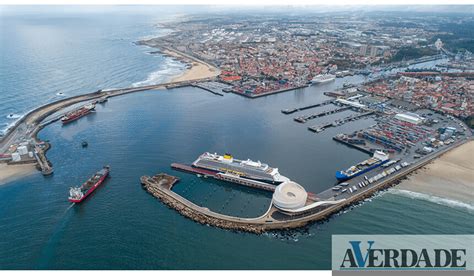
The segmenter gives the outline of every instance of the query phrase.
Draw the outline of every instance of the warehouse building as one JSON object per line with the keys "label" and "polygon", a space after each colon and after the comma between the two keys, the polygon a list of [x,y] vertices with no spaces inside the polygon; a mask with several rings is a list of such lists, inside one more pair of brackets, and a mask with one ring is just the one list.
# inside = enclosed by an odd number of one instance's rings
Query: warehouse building
{"label": "warehouse building", "polygon": [[415,124],[420,124],[424,122],[424,118],[414,113],[400,113],[395,115],[395,119],[397,119],[401,121],[407,122]]}

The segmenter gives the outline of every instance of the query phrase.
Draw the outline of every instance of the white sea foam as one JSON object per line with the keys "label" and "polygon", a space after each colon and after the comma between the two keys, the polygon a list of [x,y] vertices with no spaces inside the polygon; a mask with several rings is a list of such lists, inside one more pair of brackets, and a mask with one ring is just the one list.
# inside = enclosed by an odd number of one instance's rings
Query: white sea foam
{"label": "white sea foam", "polygon": [[470,212],[474,212],[474,205],[464,202],[456,200],[449,199],[435,196],[411,191],[399,189],[389,189],[388,191],[389,193],[404,196],[409,198],[423,200],[446,206],[453,208],[466,210]]}
{"label": "white sea foam", "polygon": [[58,96],[64,96],[66,95],[62,92],[59,92],[55,94]]}
{"label": "white sea foam", "polygon": [[0,136],[4,136],[8,131],[8,130],[14,126],[17,121],[16,119],[14,122],[10,123],[6,123],[1,126],[5,126],[1,129],[0,130]]}
{"label": "white sea foam", "polygon": [[162,68],[156,71],[149,73],[145,80],[133,83],[132,86],[135,87],[151,85],[163,83],[170,80],[172,78],[181,74],[185,68],[183,64],[177,61],[170,59],[166,59],[165,63]]}
{"label": "white sea foam", "polygon": [[6,116],[6,118],[11,119],[18,119],[22,117],[22,115],[13,113],[9,114]]}
{"label": "white sea foam", "polygon": [[2,136],[6,134],[8,130],[14,126],[24,115],[22,114],[11,113],[6,116],[5,117],[10,120],[12,120],[11,122],[5,123],[0,126],[2,127],[0,130],[0,136]]}
{"label": "white sea foam", "polygon": [[118,90],[120,88],[106,88],[101,90],[103,91],[103,92],[115,90]]}

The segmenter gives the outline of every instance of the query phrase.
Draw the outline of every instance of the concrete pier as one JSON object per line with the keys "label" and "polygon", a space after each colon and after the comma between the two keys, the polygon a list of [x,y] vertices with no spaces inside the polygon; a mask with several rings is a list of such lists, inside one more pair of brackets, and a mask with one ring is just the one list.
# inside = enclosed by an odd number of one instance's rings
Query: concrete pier
{"label": "concrete pier", "polygon": [[339,119],[331,123],[327,123],[320,125],[308,127],[308,130],[317,133],[321,132],[330,127],[334,127],[342,125],[348,122],[354,121],[360,119],[364,117],[369,116],[375,113],[374,111],[369,111],[360,114],[344,117],[346,118]]}
{"label": "concrete pier", "polygon": [[311,120],[317,118],[344,111],[351,109],[353,107],[347,106],[328,111],[318,112],[320,113],[315,113],[303,116],[293,118],[295,119],[293,120],[299,123],[305,123],[309,120]]}
{"label": "concrete pier", "polygon": [[319,107],[324,106],[329,104],[334,103],[334,100],[328,100],[321,103],[315,104],[310,105],[297,108],[290,108],[281,110],[282,113],[285,114],[291,114],[296,112]]}
{"label": "concrete pier", "polygon": [[430,162],[446,152],[470,140],[470,138],[457,143],[421,160],[417,164],[408,166],[399,171],[354,192],[350,194],[345,194],[344,197],[337,195],[330,189],[309,197],[306,206],[316,203],[320,201],[330,200],[335,201],[337,196],[340,203],[328,206],[324,205],[305,210],[301,213],[291,214],[281,211],[271,203],[268,209],[262,216],[254,218],[245,218],[225,215],[212,211],[205,207],[196,204],[179,195],[172,191],[173,186],[170,181],[159,181],[163,176],[158,175],[154,177],[146,176],[141,176],[141,182],[145,190],[182,215],[204,225],[209,225],[221,228],[255,233],[259,234],[268,231],[296,228],[304,226],[309,223],[327,218],[344,208],[371,196],[378,191],[397,184],[397,180],[409,174]]}
{"label": "concrete pier", "polygon": [[208,170],[194,167],[182,164],[172,163],[171,166],[174,169],[186,172],[209,177],[219,180],[225,181],[233,183],[240,185],[258,189],[273,192],[277,186],[271,184],[244,178],[242,178],[236,175],[224,173],[217,173],[213,171]]}

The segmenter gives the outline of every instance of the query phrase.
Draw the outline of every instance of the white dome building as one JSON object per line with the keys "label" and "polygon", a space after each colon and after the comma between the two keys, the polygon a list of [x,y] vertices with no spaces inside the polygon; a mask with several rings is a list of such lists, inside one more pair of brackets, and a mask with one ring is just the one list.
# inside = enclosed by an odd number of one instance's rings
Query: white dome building
{"label": "white dome building", "polygon": [[303,187],[295,182],[291,181],[286,181],[281,184],[277,186],[273,194],[273,202],[274,206],[280,209],[285,210],[293,210],[298,209],[305,206],[307,198],[307,193]]}

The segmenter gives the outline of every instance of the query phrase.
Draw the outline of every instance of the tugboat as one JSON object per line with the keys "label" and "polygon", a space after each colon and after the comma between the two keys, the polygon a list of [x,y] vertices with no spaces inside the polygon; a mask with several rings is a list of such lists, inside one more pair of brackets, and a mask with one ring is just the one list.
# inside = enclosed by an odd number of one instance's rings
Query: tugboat
{"label": "tugboat", "polygon": [[81,202],[94,191],[97,187],[101,185],[109,174],[110,170],[110,166],[107,165],[97,172],[90,178],[79,187],[71,187],[69,191],[69,195],[68,200],[74,203],[79,203]]}

